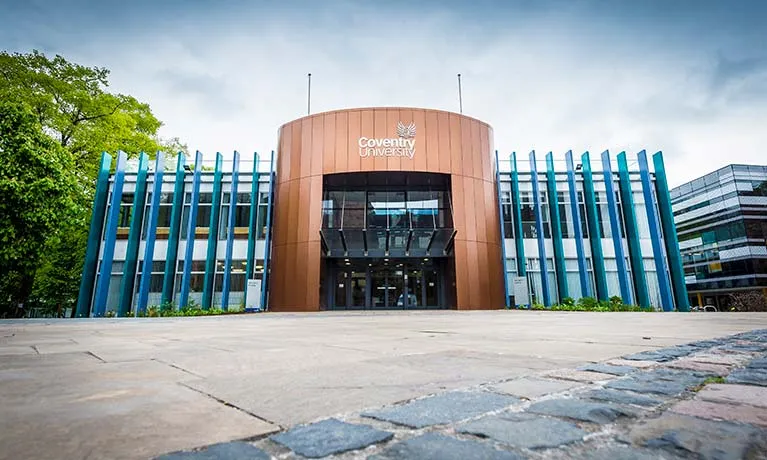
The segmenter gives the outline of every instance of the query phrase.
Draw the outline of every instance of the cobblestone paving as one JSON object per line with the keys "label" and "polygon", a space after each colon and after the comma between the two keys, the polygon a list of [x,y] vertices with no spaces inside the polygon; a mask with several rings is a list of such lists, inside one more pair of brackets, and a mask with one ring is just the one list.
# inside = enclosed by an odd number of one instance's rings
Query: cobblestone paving
{"label": "cobblestone paving", "polygon": [[341,460],[364,459],[631,459],[767,459],[767,330],[756,330],[738,335],[638,353],[600,363],[494,382],[350,414],[343,414],[295,427],[266,438],[217,445],[191,452],[175,452],[159,458],[204,459],[257,458],[293,459],[322,458]]}

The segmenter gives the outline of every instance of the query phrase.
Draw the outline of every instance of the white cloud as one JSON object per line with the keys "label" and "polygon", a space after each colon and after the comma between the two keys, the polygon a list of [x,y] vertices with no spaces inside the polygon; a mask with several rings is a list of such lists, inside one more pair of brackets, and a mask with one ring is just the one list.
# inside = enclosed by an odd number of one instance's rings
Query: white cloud
{"label": "white cloud", "polygon": [[722,84],[723,67],[747,72],[750,68],[714,59],[718,49],[658,46],[658,41],[642,41],[616,27],[584,26],[583,22],[563,15],[547,17],[533,16],[504,30],[488,30],[448,13],[407,15],[355,7],[337,17],[322,9],[311,22],[294,18],[261,18],[249,28],[247,20],[257,12],[233,13],[233,22],[207,30],[176,25],[134,37],[115,36],[88,43],[71,52],[60,50],[69,58],[112,69],[113,88],[147,101],[164,124],[162,135],[178,137],[211,158],[215,151],[266,152],[276,147],[277,127],[306,113],[306,72],[313,72],[312,112],[359,106],[419,106],[457,111],[456,72],[463,75],[464,112],[494,126],[496,147],[505,154],[515,150],[524,157],[533,148],[542,154],[552,149],[563,166],[563,153],[571,148],[578,153],[587,149],[596,155],[608,147],[613,153],[664,150],[672,187],[732,162],[767,163],[761,149],[767,142],[767,109],[764,98],[739,97],[747,89],[764,88],[764,73],[738,75]]}

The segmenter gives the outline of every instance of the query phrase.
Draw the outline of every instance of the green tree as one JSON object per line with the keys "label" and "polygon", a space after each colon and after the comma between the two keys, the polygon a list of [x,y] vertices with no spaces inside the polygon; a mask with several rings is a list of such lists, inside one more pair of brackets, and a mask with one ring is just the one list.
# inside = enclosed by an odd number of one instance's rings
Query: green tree
{"label": "green tree", "polygon": [[3,101],[0,105],[0,281],[0,304],[4,304],[7,308],[26,301],[31,293],[35,274],[47,242],[52,237],[58,236],[63,223],[76,212],[76,206],[72,198],[76,189],[72,155],[44,133],[33,112],[23,105]]}
{"label": "green tree", "polygon": [[[68,219],[59,221],[57,229],[39,235],[43,242],[44,258],[38,259],[32,301],[50,309],[72,307],[79,288],[79,275],[82,269],[95,182],[101,153],[105,151],[114,153],[121,149],[133,158],[143,151],[153,157],[157,151],[187,153],[187,148],[176,138],[162,140],[157,133],[162,124],[151,111],[149,105],[127,95],[108,92],[108,70],[100,67],[89,67],[70,62],[60,55],[50,58],[37,51],[29,53],[10,53],[3,51],[0,55],[0,101],[12,101],[24,105],[32,114],[39,129],[69,154],[69,172],[76,177],[76,186],[72,189],[70,199],[72,205]],[[11,277],[0,281],[0,292],[12,291],[14,285],[19,289],[23,280]],[[29,283],[30,277],[26,271],[24,282]],[[29,285],[22,290],[29,295]]]}
{"label": "green tree", "polygon": [[135,157],[143,151],[152,156],[159,150],[170,152],[186,151],[186,147],[176,139],[164,140],[157,135],[162,124],[152,113],[148,104],[140,102],[131,96],[107,92],[109,71],[104,68],[84,66],[67,61],[64,57],[57,55],[51,59],[36,50],[28,54],[0,52],[0,99],[15,100],[29,105],[46,132],[62,146],[71,152],[78,171],[92,181],[95,177],[101,152],[122,150]]}

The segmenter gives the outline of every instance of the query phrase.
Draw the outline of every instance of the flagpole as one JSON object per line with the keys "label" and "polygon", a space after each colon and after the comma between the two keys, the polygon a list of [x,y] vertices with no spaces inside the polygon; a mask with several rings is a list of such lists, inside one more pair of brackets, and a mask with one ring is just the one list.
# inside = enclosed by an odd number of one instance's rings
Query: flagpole
{"label": "flagpole", "polygon": [[461,114],[462,112],[462,96],[461,73],[457,74],[458,84],[459,107],[459,110]]}
{"label": "flagpole", "polygon": [[308,84],[307,105],[307,114],[308,116],[311,112],[311,73],[308,73]]}

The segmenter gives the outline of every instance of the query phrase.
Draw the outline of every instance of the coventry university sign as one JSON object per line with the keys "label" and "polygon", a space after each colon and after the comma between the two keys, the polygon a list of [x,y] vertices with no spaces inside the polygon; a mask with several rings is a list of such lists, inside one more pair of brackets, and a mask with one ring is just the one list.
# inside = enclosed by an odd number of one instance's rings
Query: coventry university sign
{"label": "coventry university sign", "polygon": [[376,138],[360,137],[358,141],[359,150],[359,154],[361,158],[372,157],[388,157],[393,156],[404,157],[412,159],[415,153],[415,148],[416,124],[412,122],[406,125],[398,121],[396,131],[398,137],[394,138]]}

